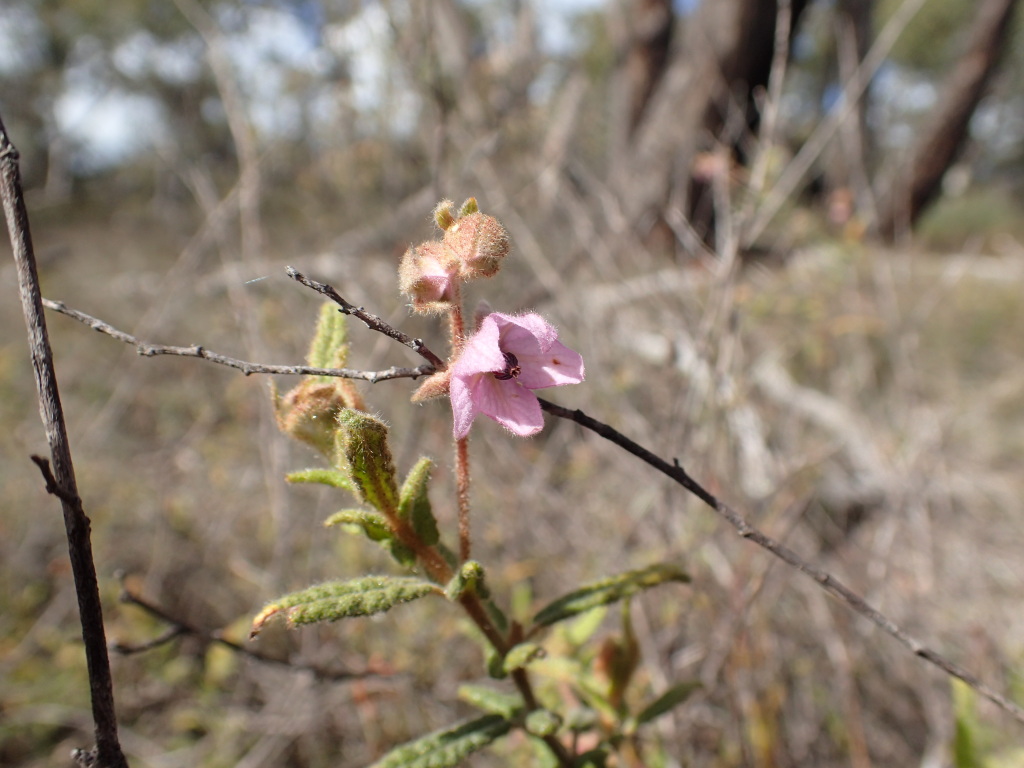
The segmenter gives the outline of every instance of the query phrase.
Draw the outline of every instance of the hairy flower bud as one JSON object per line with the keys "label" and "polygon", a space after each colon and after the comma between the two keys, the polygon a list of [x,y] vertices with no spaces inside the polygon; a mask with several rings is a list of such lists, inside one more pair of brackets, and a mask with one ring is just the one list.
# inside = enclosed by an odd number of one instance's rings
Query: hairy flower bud
{"label": "hairy flower bud", "polygon": [[509,236],[505,229],[494,217],[477,212],[473,212],[460,218],[446,230],[443,242],[448,251],[457,258],[459,265],[459,276],[466,280],[482,277],[490,277],[497,273],[502,261],[509,251]]}
{"label": "hairy flower bud", "polygon": [[431,241],[408,248],[401,261],[399,267],[399,285],[401,292],[411,299],[414,310],[420,312],[440,312],[449,310],[455,291],[454,280],[458,278],[459,264],[455,258],[441,242]]}
{"label": "hairy flower bud", "polygon": [[350,381],[341,379],[325,382],[313,379],[307,379],[282,397],[275,391],[273,401],[276,419],[280,429],[290,436],[308,444],[329,458],[333,458],[335,450],[335,437],[338,430],[337,417],[344,409],[365,410],[365,403]]}

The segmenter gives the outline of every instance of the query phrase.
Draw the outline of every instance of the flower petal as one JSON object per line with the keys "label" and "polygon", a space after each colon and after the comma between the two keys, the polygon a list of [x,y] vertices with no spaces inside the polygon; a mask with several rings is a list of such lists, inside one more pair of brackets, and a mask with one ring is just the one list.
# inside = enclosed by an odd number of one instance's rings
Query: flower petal
{"label": "flower petal", "polygon": [[[519,436],[529,436],[540,432],[543,427],[543,417],[538,400],[530,391],[513,380],[500,380],[484,375],[479,378],[478,385],[473,387],[472,393],[475,407],[480,412],[496,421],[510,431]],[[454,385],[453,387],[453,408],[454,406]]]}
{"label": "flower petal", "polygon": [[538,355],[529,355],[519,356],[518,360],[521,367],[521,373],[518,379],[519,383],[530,389],[539,389],[548,387],[579,383],[584,380],[584,364],[581,355],[558,341],[554,341],[546,352]]}
{"label": "flower petal", "polygon": [[546,350],[557,341],[557,330],[539,315],[535,313],[513,316],[493,312],[489,317],[493,318],[500,331],[500,344],[503,351],[511,352],[517,356],[535,354]]}
{"label": "flower petal", "polygon": [[452,367],[453,379],[485,373],[497,372],[503,370],[506,364],[499,344],[500,330],[492,315],[485,317],[476,333],[468,339],[462,351]]}
{"label": "flower petal", "polygon": [[450,397],[452,405],[454,421],[453,434],[456,439],[462,439],[468,435],[478,409],[474,403],[473,392],[473,385],[478,384],[482,376],[461,378],[453,376],[450,383]]}

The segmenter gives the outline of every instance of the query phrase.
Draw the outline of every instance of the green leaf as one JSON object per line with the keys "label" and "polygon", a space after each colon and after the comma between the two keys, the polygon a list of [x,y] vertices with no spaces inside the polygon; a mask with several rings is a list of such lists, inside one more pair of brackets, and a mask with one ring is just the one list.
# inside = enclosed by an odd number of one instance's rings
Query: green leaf
{"label": "green leaf", "polygon": [[345,509],[331,515],[325,522],[325,526],[343,525],[355,528],[367,536],[371,540],[383,544],[397,562],[404,566],[410,566],[414,564],[416,559],[415,554],[395,537],[394,532],[384,516],[376,512],[359,509]]}
{"label": "green leaf", "polygon": [[[333,303],[326,303],[321,306],[316,331],[307,356],[309,366],[321,368],[344,368],[348,351],[346,318]],[[317,380],[330,381],[332,377],[316,377]]]}
{"label": "green leaf", "polygon": [[310,587],[281,597],[267,605],[253,621],[250,636],[256,636],[270,618],[281,616],[293,626],[338,620],[344,618],[369,615],[384,612],[398,604],[412,601],[428,594],[441,592],[436,585],[411,577],[369,576],[345,582],[330,582]]}
{"label": "green leaf", "polygon": [[291,473],[286,476],[286,480],[291,483],[318,483],[355,492],[353,484],[345,474],[335,469],[324,469],[312,468]]}
{"label": "green leaf", "polygon": [[342,525],[355,526],[371,540],[377,542],[388,541],[395,536],[385,517],[375,512],[359,509],[344,509],[333,514],[323,523],[327,527]]}
{"label": "green leaf", "polygon": [[490,714],[498,715],[508,720],[513,720],[525,709],[525,705],[521,697],[517,694],[506,693],[486,686],[469,684],[463,684],[458,691],[458,698],[468,704]]}
{"label": "green leaf", "polygon": [[400,491],[398,513],[401,518],[406,519],[424,544],[431,546],[437,543],[439,535],[436,519],[433,514],[428,495],[428,488],[433,461],[423,456],[410,471]]}
{"label": "green leaf", "polygon": [[671,687],[640,711],[636,718],[637,725],[643,725],[667,713],[690,697],[693,692],[699,689],[701,685],[699,681],[687,681]]}
{"label": "green leaf", "polygon": [[505,656],[503,663],[503,668],[506,674],[510,673],[515,670],[526,666],[532,661],[545,656],[545,651],[540,645],[530,642],[526,642],[513,646]]}
{"label": "green leaf", "polygon": [[398,499],[393,458],[387,443],[387,428],[382,421],[366,413],[346,408],[339,413],[338,422],[341,427],[338,433],[338,447],[348,466],[350,477],[361,500],[378,510],[390,514],[397,514]]}
{"label": "green leaf", "polygon": [[621,600],[642,591],[670,581],[687,582],[691,580],[683,570],[674,564],[660,563],[642,569],[626,572],[580,588],[552,602],[536,614],[534,621],[537,625],[548,626],[594,608]]}
{"label": "green leaf", "polygon": [[512,726],[508,720],[498,715],[488,715],[464,722],[445,730],[433,733],[395,748],[369,768],[454,768],[466,757],[488,745],[508,733]]}
{"label": "green leaf", "polygon": [[956,768],[980,768],[983,760],[978,743],[979,730],[976,709],[976,697],[973,690],[962,681],[954,679],[952,685],[955,721],[955,729],[953,743],[953,763]]}

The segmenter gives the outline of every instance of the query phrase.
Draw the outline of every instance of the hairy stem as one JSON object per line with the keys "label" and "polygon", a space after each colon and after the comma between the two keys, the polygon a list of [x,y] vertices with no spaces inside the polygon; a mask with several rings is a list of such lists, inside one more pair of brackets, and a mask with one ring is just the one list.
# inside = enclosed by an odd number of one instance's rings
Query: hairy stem
{"label": "hairy stem", "polygon": [[469,501],[470,475],[468,449],[468,436],[456,440],[455,463],[455,471],[457,487],[459,550],[461,563],[467,561],[471,556],[470,502]]}

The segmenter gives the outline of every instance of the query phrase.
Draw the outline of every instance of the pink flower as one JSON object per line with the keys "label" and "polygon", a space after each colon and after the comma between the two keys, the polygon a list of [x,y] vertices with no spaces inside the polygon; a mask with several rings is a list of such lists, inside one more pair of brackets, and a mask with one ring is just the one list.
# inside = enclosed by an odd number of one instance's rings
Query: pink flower
{"label": "pink flower", "polygon": [[515,316],[490,312],[479,324],[477,332],[467,340],[462,352],[451,368],[450,393],[454,416],[454,436],[459,440],[467,435],[478,412],[486,415],[517,435],[530,436],[543,429],[543,417],[539,402],[532,390],[581,382],[584,378],[584,365],[581,356],[558,341],[556,329],[535,313]]}

